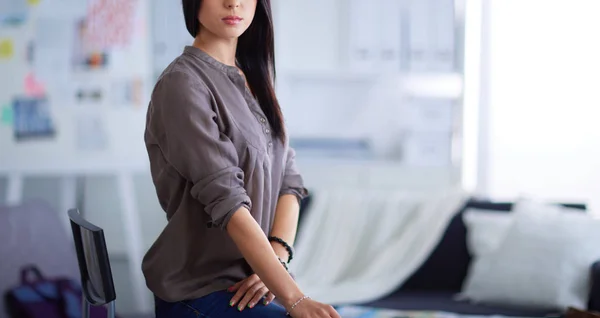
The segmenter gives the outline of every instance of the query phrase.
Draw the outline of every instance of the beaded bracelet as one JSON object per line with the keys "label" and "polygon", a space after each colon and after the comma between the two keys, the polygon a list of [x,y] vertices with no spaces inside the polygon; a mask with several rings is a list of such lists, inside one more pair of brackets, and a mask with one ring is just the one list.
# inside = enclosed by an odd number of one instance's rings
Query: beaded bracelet
{"label": "beaded bracelet", "polygon": [[288,263],[290,263],[293,258],[293,256],[294,252],[292,247],[286,242],[282,239],[278,237],[273,236],[269,236],[268,239],[271,242],[276,242],[284,246],[287,251],[289,256],[287,262]]}
{"label": "beaded bracelet", "polygon": [[306,299],[310,299],[310,297],[305,295],[294,303],[286,313],[287,316],[291,316],[290,312],[300,303],[304,300]]}
{"label": "beaded bracelet", "polygon": [[278,259],[283,266],[286,270],[287,271],[289,272],[289,269],[287,263],[280,258],[278,256]]}

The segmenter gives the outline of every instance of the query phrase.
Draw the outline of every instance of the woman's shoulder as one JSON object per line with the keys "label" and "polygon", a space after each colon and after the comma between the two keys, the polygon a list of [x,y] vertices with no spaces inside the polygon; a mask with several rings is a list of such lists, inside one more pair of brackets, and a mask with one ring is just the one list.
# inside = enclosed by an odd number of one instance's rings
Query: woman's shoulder
{"label": "woman's shoulder", "polygon": [[205,86],[204,80],[202,75],[199,69],[190,64],[182,55],[168,65],[165,69],[159,76],[157,80],[157,85],[160,84],[164,85],[167,84],[181,84],[180,81],[184,82],[183,84],[189,84],[183,86],[203,84],[201,86]]}
{"label": "woman's shoulder", "polygon": [[169,94],[187,95],[191,94],[195,95],[199,94],[207,96],[211,95],[203,75],[197,70],[189,67],[184,60],[178,58],[173,61],[159,76],[156,81],[152,94],[153,97],[162,94]]}
{"label": "woman's shoulder", "polygon": [[204,109],[208,110],[212,109],[214,100],[213,95],[208,88],[202,77],[175,62],[166,68],[158,78],[151,93],[150,104],[150,108],[155,112],[162,113],[161,110],[172,112],[177,110],[184,111],[188,111],[192,109]]}

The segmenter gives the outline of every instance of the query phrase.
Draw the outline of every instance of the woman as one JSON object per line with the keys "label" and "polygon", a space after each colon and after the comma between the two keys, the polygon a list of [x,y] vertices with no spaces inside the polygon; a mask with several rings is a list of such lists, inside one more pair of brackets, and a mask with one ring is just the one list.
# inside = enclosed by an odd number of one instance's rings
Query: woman
{"label": "woman", "polygon": [[155,296],[156,317],[284,317],[287,313],[293,317],[340,317],[331,306],[314,301],[304,295],[287,271],[288,262],[293,258],[293,246],[299,210],[299,201],[307,194],[294,162],[294,151],[289,147],[281,111],[274,93],[274,49],[270,0],[182,0],[187,30],[195,39],[193,45],[185,48],[183,53],[169,65],[160,77],[154,89],[148,111],[145,139],[151,165],[152,176],[160,203],[167,214],[168,223],[144,257],[143,270],[148,286]]}

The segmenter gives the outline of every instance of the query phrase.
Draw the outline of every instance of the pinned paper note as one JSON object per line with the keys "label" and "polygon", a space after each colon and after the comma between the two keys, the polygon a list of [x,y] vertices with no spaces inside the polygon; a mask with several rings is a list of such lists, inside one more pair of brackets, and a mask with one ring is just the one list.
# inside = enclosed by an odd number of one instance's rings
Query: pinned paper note
{"label": "pinned paper note", "polygon": [[[57,19],[68,20],[70,21],[84,17],[86,15],[88,2],[87,0],[18,0],[29,5],[30,9],[34,5],[35,10],[47,17],[53,17]],[[114,1],[119,2],[120,0]]]}
{"label": "pinned paper note", "polygon": [[13,57],[14,53],[14,47],[13,40],[9,38],[0,38],[0,60],[5,59],[9,59]]}
{"label": "pinned paper note", "polygon": [[6,104],[0,107],[0,124],[5,125],[11,125],[13,122],[13,112],[12,107],[8,104]]}
{"label": "pinned paper note", "polygon": [[0,14],[0,27],[12,27],[19,26],[23,24],[24,24],[28,17],[27,18],[27,13],[19,13],[21,14],[8,15],[4,14]]}
{"label": "pinned paper note", "polygon": [[97,151],[106,149],[108,145],[108,135],[106,126],[101,117],[90,114],[80,114],[76,119],[76,145],[79,150],[84,151]]}
{"label": "pinned paper note", "polygon": [[67,81],[71,70],[71,51],[74,35],[73,22],[65,19],[50,17],[40,17],[35,23],[33,42],[34,46],[33,63],[33,68],[35,71],[36,77],[47,83],[62,81]]}
{"label": "pinned paper note", "polygon": [[132,79],[126,79],[114,81],[111,85],[111,88],[109,93],[111,98],[111,104],[117,107],[139,107],[142,105],[143,91],[143,83],[142,79],[138,78]]}
{"label": "pinned paper note", "polygon": [[75,92],[75,99],[78,104],[94,104],[96,105],[102,103],[103,99],[104,99],[104,95],[103,91],[101,87],[80,87]]}
{"label": "pinned paper note", "polygon": [[33,41],[29,41],[27,44],[26,48],[25,61],[26,61],[28,65],[33,65],[34,61],[35,53],[35,45]]}
{"label": "pinned paper note", "polygon": [[34,74],[30,72],[26,76],[24,82],[24,87],[25,93],[27,96],[34,97],[41,97],[45,96],[46,92],[44,85],[36,78]]}
{"label": "pinned paper note", "polygon": [[26,1],[22,0],[2,0],[0,3],[0,26],[14,26],[21,25],[27,18],[28,10],[27,6]]}

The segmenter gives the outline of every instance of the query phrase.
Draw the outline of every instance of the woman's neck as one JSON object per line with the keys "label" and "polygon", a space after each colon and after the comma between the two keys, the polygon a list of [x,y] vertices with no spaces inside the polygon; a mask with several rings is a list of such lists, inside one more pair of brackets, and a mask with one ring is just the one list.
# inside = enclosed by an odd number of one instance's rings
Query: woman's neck
{"label": "woman's neck", "polygon": [[227,39],[219,38],[205,29],[200,31],[198,35],[193,42],[193,46],[202,50],[220,62],[230,66],[236,66],[236,58],[237,38],[233,39]]}

